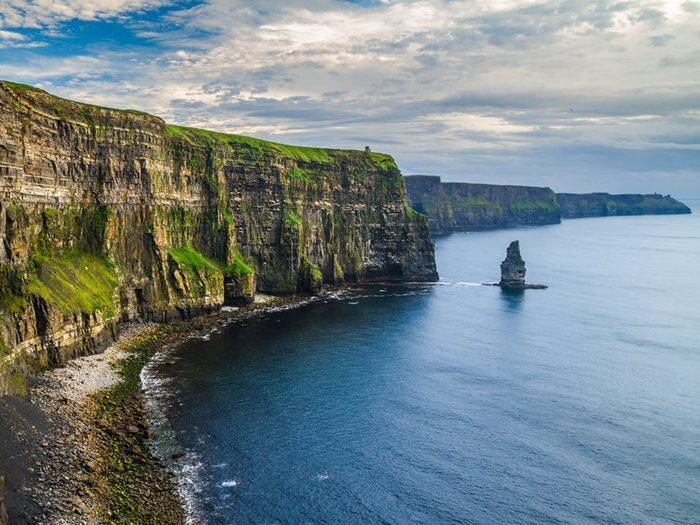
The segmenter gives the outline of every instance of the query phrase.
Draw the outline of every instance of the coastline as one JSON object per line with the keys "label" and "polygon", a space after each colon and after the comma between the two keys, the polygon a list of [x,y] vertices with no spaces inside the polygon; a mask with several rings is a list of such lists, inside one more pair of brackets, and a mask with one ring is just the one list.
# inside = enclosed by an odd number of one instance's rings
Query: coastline
{"label": "coastline", "polygon": [[150,425],[141,378],[142,370],[156,354],[161,354],[189,339],[238,319],[267,311],[297,307],[307,303],[314,298],[295,296],[283,297],[259,296],[254,303],[208,316],[171,324],[140,323],[123,325],[118,340],[101,353],[77,358],[64,367],[47,371],[31,382],[26,400],[5,395],[0,400],[0,436],[4,441],[3,451],[0,455],[0,469],[6,473],[7,492],[5,500],[12,524],[37,523],[65,524],[107,522],[130,522],[162,524],[196,523],[196,519],[188,515],[176,475],[167,463],[171,460],[178,463],[179,453],[168,459],[158,456],[153,443],[157,438]]}

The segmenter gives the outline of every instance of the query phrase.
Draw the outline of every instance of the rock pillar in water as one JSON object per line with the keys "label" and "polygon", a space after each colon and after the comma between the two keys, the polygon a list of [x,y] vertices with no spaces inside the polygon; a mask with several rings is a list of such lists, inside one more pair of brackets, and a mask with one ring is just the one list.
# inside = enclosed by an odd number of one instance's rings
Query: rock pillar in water
{"label": "rock pillar in water", "polygon": [[498,285],[505,290],[545,289],[548,287],[542,284],[526,284],[525,279],[526,272],[525,263],[521,256],[520,252],[519,241],[515,240],[508,246],[506,259],[501,262],[501,279]]}
{"label": "rock pillar in water", "polygon": [[507,255],[501,264],[501,279],[499,284],[502,288],[513,289],[523,289],[526,287],[525,282],[525,277],[526,273],[525,262],[522,258],[520,253],[519,240],[511,242],[507,250]]}

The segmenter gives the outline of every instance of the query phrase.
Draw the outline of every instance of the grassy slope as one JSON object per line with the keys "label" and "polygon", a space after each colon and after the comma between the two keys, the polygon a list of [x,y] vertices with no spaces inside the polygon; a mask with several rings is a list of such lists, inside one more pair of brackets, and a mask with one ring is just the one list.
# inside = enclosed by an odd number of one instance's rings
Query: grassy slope
{"label": "grassy slope", "polygon": [[117,276],[112,266],[104,259],[90,254],[76,254],[58,258],[37,258],[38,273],[30,278],[27,293],[43,298],[47,303],[56,304],[63,313],[75,313],[80,312],[91,314],[98,310],[103,310],[108,317],[113,317],[116,313],[113,296],[117,283]]}
{"label": "grassy slope", "polygon": [[[232,147],[242,146],[248,149],[262,153],[269,152],[303,163],[330,164],[334,162],[336,156],[363,153],[357,150],[343,150],[290,145],[273,142],[246,136],[168,124],[166,128],[166,135],[183,140],[192,145],[198,146],[216,144]],[[392,157],[386,154],[370,152],[365,155],[380,169],[385,170],[393,168],[397,169]],[[304,177],[304,173],[300,170],[293,175],[300,178]]]}

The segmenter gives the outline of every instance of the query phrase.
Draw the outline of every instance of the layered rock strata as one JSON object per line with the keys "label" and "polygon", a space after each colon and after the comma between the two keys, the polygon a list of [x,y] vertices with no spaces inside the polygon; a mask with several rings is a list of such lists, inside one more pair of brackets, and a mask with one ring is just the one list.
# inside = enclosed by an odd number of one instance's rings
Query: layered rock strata
{"label": "layered rock strata", "polygon": [[217,310],[222,305],[250,301],[256,290],[272,293],[316,292],[325,284],[379,280],[435,280],[437,275],[427,219],[407,206],[404,181],[392,157],[378,153],[295,147],[239,136],[168,125],[158,117],[135,111],[103,108],[57,98],[39,89],[0,81],[0,393],[21,391],[24,376],[31,370],[62,363],[73,356],[91,352],[115,337],[119,321],[140,318],[158,321],[181,319]]}

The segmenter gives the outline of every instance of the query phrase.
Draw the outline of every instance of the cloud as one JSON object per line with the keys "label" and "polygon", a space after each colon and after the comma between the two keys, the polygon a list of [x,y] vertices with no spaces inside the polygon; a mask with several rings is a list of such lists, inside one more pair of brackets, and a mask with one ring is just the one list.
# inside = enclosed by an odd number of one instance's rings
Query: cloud
{"label": "cloud", "polygon": [[53,0],[49,1],[35,0],[4,0],[0,6],[0,27],[27,28],[43,28],[53,26],[60,22],[72,20],[95,20],[112,18],[123,13],[146,10],[161,5],[165,0]]}
{"label": "cloud", "polygon": [[4,30],[0,30],[0,40],[11,41],[23,41],[28,38],[24,35],[16,32]]}
{"label": "cloud", "polygon": [[670,34],[665,34],[663,35],[653,35],[648,38],[649,44],[654,47],[663,47],[674,39],[674,36]]}
{"label": "cloud", "polygon": [[[520,0],[476,1],[423,0],[356,2],[329,0],[211,0],[173,4],[158,0],[62,0],[41,11],[35,2],[12,0],[0,9],[3,31],[25,35],[34,26],[46,39],[71,49],[55,58],[46,50],[21,50],[15,59],[0,59],[2,70],[17,79],[41,83],[62,95],[105,105],[138,108],[156,113],[171,121],[304,144],[343,147],[382,146],[395,155],[405,172],[426,171],[431,165],[448,178],[481,177],[497,182],[522,182],[542,172],[579,186],[582,180],[593,189],[606,189],[612,173],[629,183],[640,166],[632,157],[641,154],[660,173],[664,166],[688,183],[688,173],[697,170],[700,81],[697,76],[699,46],[697,26],[698,3],[672,0]],[[59,37],[76,20],[96,20],[118,24],[133,35],[133,42],[117,44],[97,39],[81,44],[81,32],[75,29],[75,41]],[[8,23],[8,6],[21,15]],[[33,43],[31,37],[14,43]]]}
{"label": "cloud", "polygon": [[43,47],[47,45],[45,42],[31,41],[27,35],[13,31],[9,31],[0,29],[0,49],[9,48],[26,48],[24,49]]}

